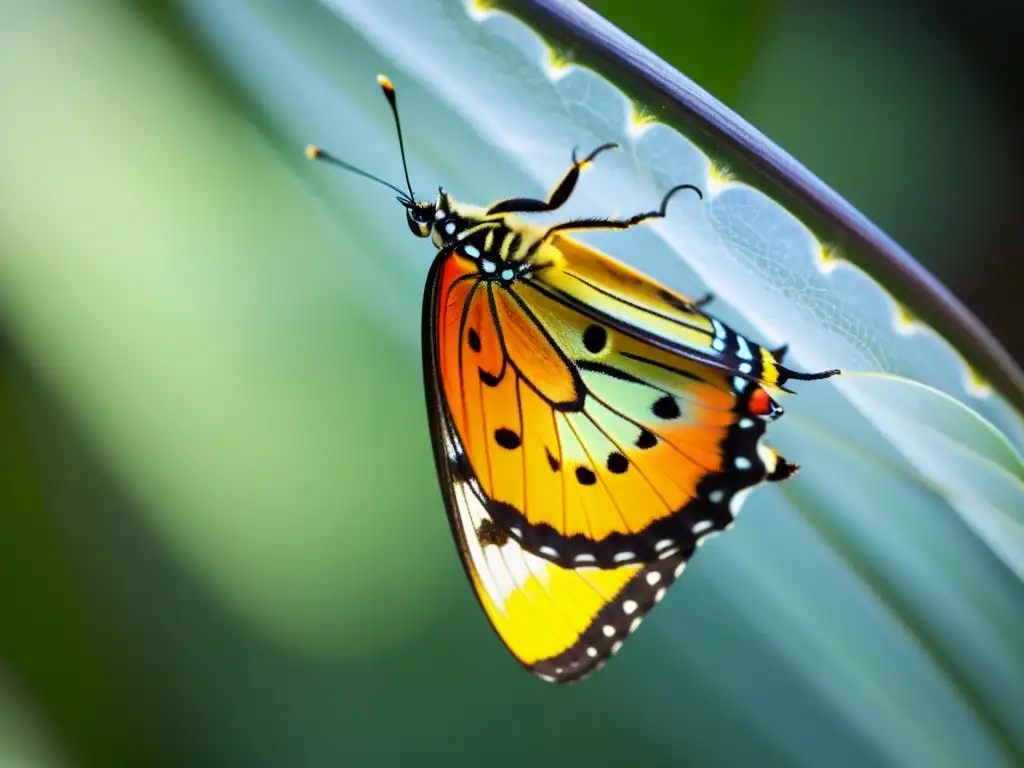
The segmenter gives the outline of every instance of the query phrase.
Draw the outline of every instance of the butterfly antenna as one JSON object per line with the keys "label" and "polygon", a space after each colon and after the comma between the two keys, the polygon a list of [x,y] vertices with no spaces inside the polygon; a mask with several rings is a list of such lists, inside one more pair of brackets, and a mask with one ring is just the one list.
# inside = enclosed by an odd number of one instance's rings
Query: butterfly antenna
{"label": "butterfly antenna", "polygon": [[387,77],[381,74],[377,78],[378,83],[382,89],[387,99],[393,113],[397,132],[404,175],[407,185],[410,201],[415,202],[415,197],[411,185],[407,164],[402,132],[396,100],[395,90],[393,85]]}
{"label": "butterfly antenna", "polygon": [[305,148],[305,155],[312,160],[318,160],[343,169],[385,186],[399,194],[399,200],[411,202],[404,191],[396,186],[340,159],[319,147],[311,144]]}

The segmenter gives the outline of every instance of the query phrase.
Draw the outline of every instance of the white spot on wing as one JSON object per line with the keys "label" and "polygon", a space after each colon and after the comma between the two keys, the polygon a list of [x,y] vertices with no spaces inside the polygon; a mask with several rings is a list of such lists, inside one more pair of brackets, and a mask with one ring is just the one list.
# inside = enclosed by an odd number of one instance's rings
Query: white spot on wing
{"label": "white spot on wing", "polygon": [[447,434],[445,434],[444,443],[446,454],[450,460],[454,461],[459,457],[459,453],[455,445]]}
{"label": "white spot on wing", "polygon": [[743,336],[736,334],[737,354],[741,359],[748,360],[752,360],[753,356],[747,341]]}
{"label": "white spot on wing", "polygon": [[729,505],[730,511],[733,516],[737,516],[742,506],[749,494],[753,491],[753,487],[749,487],[738,492],[731,498]]}

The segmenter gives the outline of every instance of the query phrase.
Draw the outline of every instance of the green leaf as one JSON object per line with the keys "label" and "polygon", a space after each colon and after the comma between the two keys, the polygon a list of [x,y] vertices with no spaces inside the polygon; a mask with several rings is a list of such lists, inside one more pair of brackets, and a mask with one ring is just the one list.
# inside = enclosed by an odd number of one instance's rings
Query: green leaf
{"label": "green leaf", "polygon": [[[730,135],[700,128],[731,117],[717,106],[688,116],[668,90],[635,102],[642,85],[619,60],[558,39],[559,54],[608,68],[597,72],[559,58],[537,32],[508,14],[450,0],[295,4],[210,4],[194,0],[173,5],[174,37],[158,34],[149,16],[121,8],[40,15],[35,33],[3,36],[0,51],[23,46],[27,64],[2,98],[4,143],[17,148],[0,193],[0,306],[11,338],[118,490],[81,508],[81,488],[51,455],[70,438],[41,418],[36,460],[53,491],[48,513],[60,521],[111,654],[125,666],[125,730],[164,735],[170,722],[190,738],[154,742],[154,758],[192,764],[406,763],[410,754],[475,765],[624,763],[640,754],[655,763],[1009,765],[1024,758],[1020,509],[1024,431],[1006,367],[940,293],[870,233],[830,196],[792,195],[807,180],[745,123]],[[313,141],[391,181],[401,177],[391,117],[372,79],[383,70],[398,86],[413,184],[426,195],[438,184],[470,203],[545,192],[565,169],[572,148],[619,140],[624,150],[589,169],[566,216],[653,208],[671,183],[698,183],[706,199],[674,199],[666,222],[593,241],[693,295],[715,291],[719,316],[760,341],[791,344],[793,366],[845,369],[841,379],[803,384],[770,434],[774,445],[804,467],[795,480],[754,493],[734,529],[703,546],[682,580],[609,667],[585,685],[556,691],[523,675],[490,632],[460,571],[433,474],[419,372],[419,304],[431,250],[408,236],[392,192],[304,161],[301,148]],[[46,48],[71,52],[73,65],[41,54]]]}

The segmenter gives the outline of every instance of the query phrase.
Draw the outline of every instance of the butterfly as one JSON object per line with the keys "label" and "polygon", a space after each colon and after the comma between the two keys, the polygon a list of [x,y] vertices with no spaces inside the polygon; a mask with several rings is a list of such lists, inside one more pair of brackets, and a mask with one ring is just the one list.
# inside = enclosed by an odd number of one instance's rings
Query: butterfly
{"label": "butterfly", "polygon": [[437,251],[427,279],[423,304],[423,362],[428,415],[438,474],[453,535],[475,594],[501,640],[521,664],[547,682],[579,681],[608,661],[681,573],[703,539],[730,527],[746,495],[760,483],[785,480],[799,468],[763,442],[767,424],[784,414],[775,397],[790,380],[822,380],[840,372],[799,373],[782,365],[785,348],[771,350],[748,339],[703,310],[712,298],[689,299],[571,235],[584,230],[625,229],[666,216],[669,201],[679,193],[704,197],[700,189],[685,183],[667,191],[658,209],[626,218],[583,218],[541,227],[523,216],[556,211],[570,198],[583,170],[616,144],[605,144],[573,162],[547,199],[506,198],[485,208],[459,203],[441,188],[433,201],[415,199],[409,178],[394,86],[383,75],[378,78],[395,120],[407,192],[312,145],[306,154],[372,180],[397,192],[412,234],[431,240]]}

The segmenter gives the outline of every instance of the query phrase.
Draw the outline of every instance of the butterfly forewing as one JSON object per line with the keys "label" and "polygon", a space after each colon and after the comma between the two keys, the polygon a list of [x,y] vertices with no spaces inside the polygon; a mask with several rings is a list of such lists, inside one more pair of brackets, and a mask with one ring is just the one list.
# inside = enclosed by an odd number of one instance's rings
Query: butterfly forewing
{"label": "butterfly forewing", "polygon": [[[425,340],[438,361],[438,389],[466,457],[470,475],[491,518],[528,551],[564,567],[595,565],[605,568],[668,557],[732,522],[736,493],[764,480],[776,463],[772,452],[757,449],[766,423],[750,409],[750,397],[759,387],[725,369],[709,366],[652,343],[644,331],[629,332],[592,311],[586,315],[551,289],[547,276],[559,271],[557,264],[510,284],[482,279],[474,261],[455,251],[437,264],[436,336]],[[691,327],[713,342],[716,325],[700,313],[686,311],[693,316]],[[657,288],[632,275],[628,284],[639,298],[658,298]],[[635,305],[629,312],[651,314]]]}
{"label": "butterfly forewing", "polygon": [[766,422],[749,411],[749,395],[738,391],[732,374],[675,354],[582,313],[524,279],[509,286],[481,279],[475,262],[457,251],[437,257],[428,281],[424,307],[424,362],[435,452],[451,525],[467,572],[479,600],[499,636],[521,663],[547,681],[577,680],[603,664],[681,572],[700,539],[732,522],[730,501],[745,488],[762,481],[778,461],[770,449],[757,450]]}

